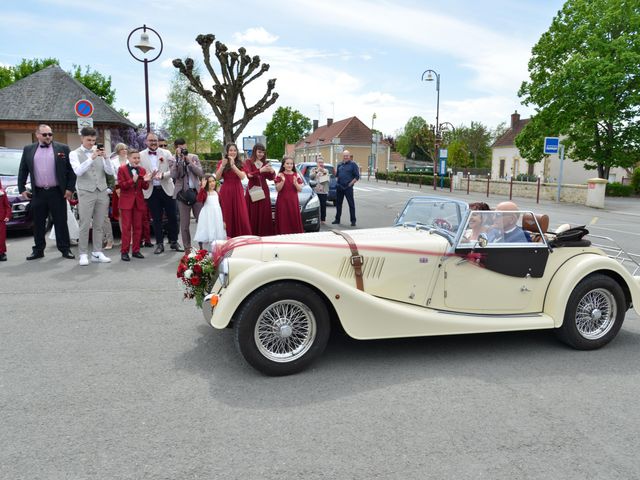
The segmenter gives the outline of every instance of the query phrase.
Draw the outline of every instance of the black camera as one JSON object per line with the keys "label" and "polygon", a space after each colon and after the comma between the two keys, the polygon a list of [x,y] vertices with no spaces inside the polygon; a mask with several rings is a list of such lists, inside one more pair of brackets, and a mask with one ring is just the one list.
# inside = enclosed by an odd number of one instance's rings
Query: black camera
{"label": "black camera", "polygon": [[188,150],[183,148],[182,150],[181,148],[181,154],[185,157],[189,154]]}
{"label": "black camera", "polygon": [[97,146],[97,149],[102,150],[104,150],[104,144],[99,143],[95,146]]}

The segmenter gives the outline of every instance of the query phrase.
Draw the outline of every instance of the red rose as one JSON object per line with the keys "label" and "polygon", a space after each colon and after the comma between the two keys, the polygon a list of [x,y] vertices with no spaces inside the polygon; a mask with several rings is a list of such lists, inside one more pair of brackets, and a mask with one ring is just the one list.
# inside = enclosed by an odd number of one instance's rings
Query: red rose
{"label": "red rose", "polygon": [[202,267],[200,265],[196,264],[193,268],[194,273],[198,275],[202,274]]}
{"label": "red rose", "polygon": [[194,286],[199,286],[201,282],[201,278],[199,276],[195,276],[195,275],[191,277],[191,284]]}
{"label": "red rose", "polygon": [[164,160],[163,157],[160,157],[159,160],[161,162],[165,161]]}
{"label": "red rose", "polygon": [[208,251],[203,249],[201,249],[197,251],[196,254],[204,257],[205,256],[208,254]]}

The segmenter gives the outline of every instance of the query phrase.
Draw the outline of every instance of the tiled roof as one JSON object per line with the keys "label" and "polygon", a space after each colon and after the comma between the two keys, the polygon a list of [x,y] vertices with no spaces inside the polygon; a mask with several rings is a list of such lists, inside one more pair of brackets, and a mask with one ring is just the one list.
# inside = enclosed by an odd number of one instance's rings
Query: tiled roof
{"label": "tiled roof", "polygon": [[20,80],[0,90],[0,121],[59,122],[76,122],[77,117],[74,111],[74,104],[81,99],[86,99],[92,102],[94,106],[94,112],[92,116],[94,123],[103,124],[122,125],[135,128],[136,126],[98,96],[71,76],[57,65],[52,65]]}
{"label": "tiled roof", "polygon": [[510,128],[501,136],[494,142],[491,148],[502,147],[511,147],[515,146],[515,138],[522,130],[531,119],[519,119],[514,122],[516,124]]}
{"label": "tiled roof", "polygon": [[330,126],[325,125],[318,128],[304,139],[295,144],[295,148],[304,148],[305,146],[330,145],[333,138],[338,137],[341,145],[371,145],[371,138],[372,136],[371,129],[355,116],[346,119],[334,122]]}

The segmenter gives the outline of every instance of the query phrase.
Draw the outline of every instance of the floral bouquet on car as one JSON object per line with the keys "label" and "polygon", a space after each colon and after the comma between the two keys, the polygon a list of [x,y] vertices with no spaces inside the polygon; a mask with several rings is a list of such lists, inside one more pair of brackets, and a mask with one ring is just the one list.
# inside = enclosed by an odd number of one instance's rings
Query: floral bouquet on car
{"label": "floral bouquet on car", "polygon": [[182,283],[185,289],[184,296],[185,299],[195,299],[196,306],[201,308],[204,298],[211,289],[216,280],[217,274],[216,268],[212,257],[207,250],[193,250],[184,255],[180,260],[177,271],[177,277]]}

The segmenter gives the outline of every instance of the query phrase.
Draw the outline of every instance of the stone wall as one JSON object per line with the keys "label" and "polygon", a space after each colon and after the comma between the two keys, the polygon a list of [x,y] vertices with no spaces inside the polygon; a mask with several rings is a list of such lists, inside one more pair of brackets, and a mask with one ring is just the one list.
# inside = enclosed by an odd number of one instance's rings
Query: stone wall
{"label": "stone wall", "polygon": [[[585,204],[587,196],[587,185],[582,185],[564,184],[561,190],[561,202],[580,204]],[[537,198],[537,182],[523,182],[513,181],[512,197]],[[503,180],[491,180],[489,187],[490,194],[509,196],[510,186],[511,182]],[[557,184],[551,183],[541,183],[540,188],[540,199],[554,201],[557,195]],[[474,192],[487,193],[487,179],[476,179],[469,181],[469,191]],[[454,190],[467,191],[467,178],[461,178],[459,185],[455,181],[454,186]]]}

